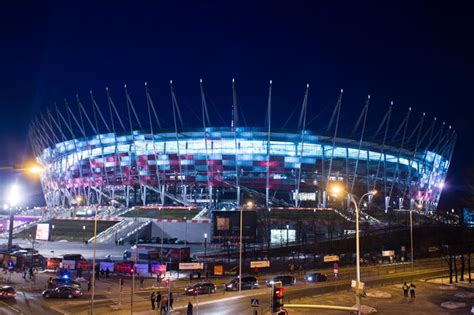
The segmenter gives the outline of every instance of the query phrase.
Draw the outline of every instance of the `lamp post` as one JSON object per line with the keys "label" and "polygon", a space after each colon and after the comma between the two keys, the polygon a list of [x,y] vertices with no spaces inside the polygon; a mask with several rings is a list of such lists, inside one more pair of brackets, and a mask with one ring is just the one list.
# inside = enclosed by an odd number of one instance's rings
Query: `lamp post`
{"label": "lamp post", "polygon": [[83,232],[82,235],[82,242],[85,243],[85,230],[86,228],[84,224],[82,227]]}
{"label": "lamp post", "polygon": [[55,226],[53,223],[51,233],[51,241],[54,241],[54,232]]}
{"label": "lamp post", "polygon": [[206,233],[204,233],[204,252],[206,258],[207,256],[207,240],[208,234]]}
{"label": "lamp post", "polygon": [[14,184],[12,185],[11,185],[8,191],[7,198],[9,209],[9,224],[8,245],[8,251],[10,251],[12,247],[13,234],[14,222],[14,209],[19,203],[21,194],[19,186],[15,184]]}
{"label": "lamp post", "polygon": [[[241,292],[241,288],[242,268],[242,259],[243,239],[243,207],[239,205],[240,209],[240,219],[239,238],[239,295]],[[251,209],[253,206],[253,202],[248,200],[247,205],[246,203],[247,208]],[[240,199],[239,197],[238,200]]]}
{"label": "lamp post", "polygon": [[287,233],[286,238],[286,246],[288,249],[289,243],[289,226],[287,223],[286,228],[286,233],[287,231],[286,235]]}
{"label": "lamp post", "polygon": [[[360,204],[364,197],[371,195],[375,195],[378,191],[374,190],[366,193],[360,197],[359,202],[357,202],[353,194],[347,192],[348,195],[355,208],[356,220],[356,271],[357,287],[359,286],[360,280],[360,250],[359,227],[359,214]],[[360,305],[361,307],[360,300],[360,294],[358,293],[356,287],[356,301],[357,313],[360,314]],[[332,190],[333,195],[337,196],[337,195],[344,190],[339,186],[334,186]]]}

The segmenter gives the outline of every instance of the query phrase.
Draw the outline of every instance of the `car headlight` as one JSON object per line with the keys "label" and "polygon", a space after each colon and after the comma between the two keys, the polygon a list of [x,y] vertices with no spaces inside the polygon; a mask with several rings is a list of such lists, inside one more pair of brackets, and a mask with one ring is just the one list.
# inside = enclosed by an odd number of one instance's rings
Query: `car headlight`
{"label": "car headlight", "polygon": [[312,281],[313,280],[313,276],[312,278],[311,276],[307,278],[308,281]]}
{"label": "car headlight", "polygon": [[228,288],[232,288],[233,286],[233,284],[228,284],[227,286]]}

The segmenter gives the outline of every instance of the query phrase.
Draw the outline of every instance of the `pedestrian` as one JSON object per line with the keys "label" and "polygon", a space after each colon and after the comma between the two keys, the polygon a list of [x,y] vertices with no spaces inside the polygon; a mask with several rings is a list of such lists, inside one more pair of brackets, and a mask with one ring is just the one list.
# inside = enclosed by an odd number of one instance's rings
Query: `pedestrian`
{"label": "pedestrian", "polygon": [[103,277],[105,273],[105,270],[102,268],[100,271],[101,276]]}
{"label": "pedestrian", "polygon": [[156,296],[154,290],[151,294],[150,299],[152,310],[155,310]]}
{"label": "pedestrian", "polygon": [[107,266],[105,273],[106,274],[106,278],[109,278],[110,270]]}
{"label": "pedestrian", "polygon": [[414,282],[411,282],[409,288],[410,292],[410,296],[413,300],[415,297],[415,290],[416,286],[412,283]]}
{"label": "pedestrian", "polygon": [[160,315],[163,314],[167,314],[168,310],[168,302],[166,297],[161,300],[160,309]]}
{"label": "pedestrian", "polygon": [[29,269],[29,279],[32,279],[33,275],[33,269],[31,266]]}
{"label": "pedestrian", "polygon": [[87,286],[87,291],[89,292],[91,288],[91,281],[89,278]]}
{"label": "pedestrian", "polygon": [[98,280],[100,280],[100,274],[99,269],[96,269],[95,272],[95,278]]}
{"label": "pedestrian", "polygon": [[169,301],[169,306],[172,311],[173,308],[173,301],[174,301],[173,297],[173,293],[171,291],[169,294],[169,299],[168,297]]}
{"label": "pedestrian", "polygon": [[53,285],[53,278],[51,277],[49,277],[48,282],[48,289],[52,289]]}
{"label": "pedestrian", "polygon": [[27,272],[27,270],[25,266],[23,269],[23,279],[26,280]]}
{"label": "pedestrian", "polygon": [[143,288],[144,284],[144,279],[141,275],[140,280],[140,287]]}
{"label": "pedestrian", "polygon": [[160,292],[158,290],[155,295],[156,300],[156,304],[158,308],[160,308],[161,300],[162,300],[162,296]]}
{"label": "pedestrian", "polygon": [[404,298],[408,298],[408,293],[409,287],[407,283],[405,281],[404,284],[402,286],[404,297]]}
{"label": "pedestrian", "polygon": [[122,292],[124,282],[123,278],[120,278],[119,281],[120,288],[120,292]]}
{"label": "pedestrian", "polygon": [[408,289],[410,288],[406,282],[403,282],[402,288],[403,292],[403,297],[407,298],[408,296]]}
{"label": "pedestrian", "polygon": [[193,303],[192,305],[191,301],[189,301],[187,307],[187,315],[192,315],[193,313]]}

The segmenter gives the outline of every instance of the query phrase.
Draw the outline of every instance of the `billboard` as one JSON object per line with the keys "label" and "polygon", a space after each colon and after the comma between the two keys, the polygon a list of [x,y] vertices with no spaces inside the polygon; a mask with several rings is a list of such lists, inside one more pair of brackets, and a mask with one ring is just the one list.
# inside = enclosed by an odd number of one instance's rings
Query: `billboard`
{"label": "billboard", "polygon": [[296,240],[296,230],[294,229],[271,229],[270,232],[271,244],[276,244],[285,245],[288,241],[288,243],[295,242]]}
{"label": "billboard", "polygon": [[465,226],[470,227],[474,227],[474,209],[463,208],[463,218]]}
{"label": "billboard", "polygon": [[48,241],[49,239],[50,228],[50,224],[48,223],[41,223],[37,224],[36,236],[36,240],[43,240]]}
{"label": "billboard", "polygon": [[[233,240],[235,241],[239,239],[240,231],[240,211],[213,211],[213,231],[214,229],[213,238],[215,240]],[[242,236],[244,241],[255,241],[256,237],[256,231],[257,227],[256,222],[256,211],[244,210],[242,214]]]}

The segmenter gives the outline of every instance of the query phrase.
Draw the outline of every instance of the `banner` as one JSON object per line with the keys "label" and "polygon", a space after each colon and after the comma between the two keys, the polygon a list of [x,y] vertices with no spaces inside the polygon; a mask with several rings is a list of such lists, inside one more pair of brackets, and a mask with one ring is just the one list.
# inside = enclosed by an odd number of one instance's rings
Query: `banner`
{"label": "banner", "polygon": [[99,265],[100,270],[103,270],[106,271],[108,267],[109,271],[113,271],[114,269],[114,262],[100,262],[100,267]]}
{"label": "banner", "polygon": [[335,262],[339,261],[339,256],[337,255],[326,255],[328,256],[324,256],[324,262]]}
{"label": "banner", "polygon": [[36,240],[43,240],[48,241],[49,239],[50,228],[50,224],[48,223],[39,223],[38,225],[37,223],[36,236]]}
{"label": "banner", "polygon": [[395,256],[395,251],[393,250],[384,250],[386,251],[382,251],[382,256],[384,257],[388,257]]}
{"label": "banner", "polygon": [[167,266],[166,264],[162,264],[155,263],[151,264],[151,272],[155,274],[158,274],[165,275],[167,270]]}
{"label": "banner", "polygon": [[134,264],[135,271],[137,275],[145,275],[149,274],[148,264],[140,264],[136,263],[138,264]]}
{"label": "banner", "polygon": [[76,265],[76,262],[73,260],[63,260],[62,263],[62,268],[63,268],[71,270],[75,269]]}
{"label": "banner", "polygon": [[214,275],[223,275],[223,269],[224,271],[223,265],[215,265],[214,268]]}
{"label": "banner", "polygon": [[204,264],[202,263],[179,263],[179,269],[182,270],[200,270],[204,269]]}
{"label": "banner", "polygon": [[264,260],[260,261],[251,261],[250,264],[250,268],[261,268],[270,267],[270,261],[268,260]]}

